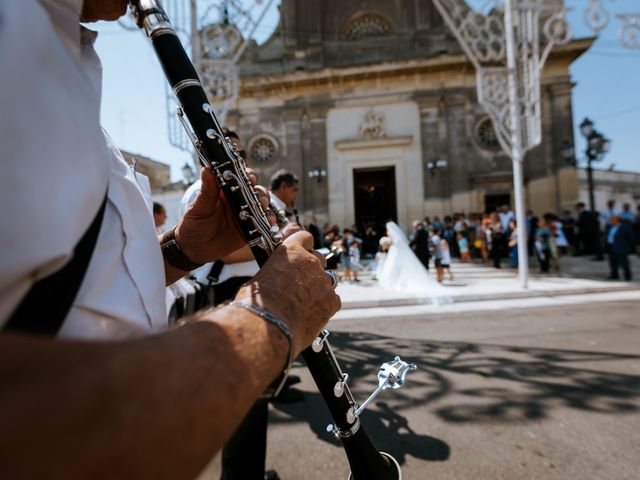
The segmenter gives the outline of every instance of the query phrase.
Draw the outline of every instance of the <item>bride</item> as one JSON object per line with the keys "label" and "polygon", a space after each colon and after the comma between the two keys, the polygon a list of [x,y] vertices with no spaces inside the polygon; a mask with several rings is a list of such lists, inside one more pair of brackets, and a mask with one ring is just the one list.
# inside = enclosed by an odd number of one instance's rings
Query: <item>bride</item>
{"label": "bride", "polygon": [[446,290],[431,276],[411,249],[406,235],[395,222],[388,222],[386,226],[387,230],[387,236],[391,238],[392,242],[383,264],[380,266],[377,276],[380,285],[386,289],[411,293],[415,295],[427,295],[433,304],[452,303],[451,298],[447,295]]}

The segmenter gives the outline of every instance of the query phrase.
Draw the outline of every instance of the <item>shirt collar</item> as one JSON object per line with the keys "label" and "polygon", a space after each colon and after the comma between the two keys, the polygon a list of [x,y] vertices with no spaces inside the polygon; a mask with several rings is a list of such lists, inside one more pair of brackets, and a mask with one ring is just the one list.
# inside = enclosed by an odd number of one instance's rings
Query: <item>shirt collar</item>
{"label": "shirt collar", "polygon": [[79,60],[81,56],[80,47],[80,30],[79,25],[80,15],[82,10],[83,0],[40,0],[40,2],[47,12],[53,26],[60,38],[67,47],[75,56]]}

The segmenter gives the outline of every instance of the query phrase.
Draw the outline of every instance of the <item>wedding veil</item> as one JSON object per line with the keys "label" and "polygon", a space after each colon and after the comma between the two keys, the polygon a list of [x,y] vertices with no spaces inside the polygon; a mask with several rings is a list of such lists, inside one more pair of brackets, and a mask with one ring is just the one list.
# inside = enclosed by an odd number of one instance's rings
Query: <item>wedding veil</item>
{"label": "wedding veil", "polygon": [[386,223],[387,235],[391,238],[392,242],[383,265],[377,275],[379,284],[386,289],[405,292],[420,296],[435,304],[451,303],[452,299],[448,295],[445,288],[432,277],[411,249],[407,237],[400,227],[394,222]]}

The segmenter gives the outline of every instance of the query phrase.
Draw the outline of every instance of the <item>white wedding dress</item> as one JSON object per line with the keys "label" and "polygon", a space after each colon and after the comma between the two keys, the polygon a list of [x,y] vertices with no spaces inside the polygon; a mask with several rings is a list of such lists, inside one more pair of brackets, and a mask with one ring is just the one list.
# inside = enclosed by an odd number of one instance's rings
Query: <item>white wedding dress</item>
{"label": "white wedding dress", "polygon": [[386,289],[405,292],[427,298],[434,304],[445,304],[453,302],[445,288],[432,277],[414,253],[409,244],[407,237],[400,227],[395,222],[387,222],[387,235],[392,239],[392,244],[383,263],[379,266],[377,276],[379,284]]}

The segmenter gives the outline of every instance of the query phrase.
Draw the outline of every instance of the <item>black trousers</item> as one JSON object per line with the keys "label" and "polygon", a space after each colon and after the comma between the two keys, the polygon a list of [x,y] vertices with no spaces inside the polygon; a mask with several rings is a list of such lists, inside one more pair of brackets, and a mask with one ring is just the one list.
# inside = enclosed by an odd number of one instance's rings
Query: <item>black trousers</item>
{"label": "black trousers", "polygon": [[[268,399],[259,399],[252,407],[238,428],[230,439],[224,446],[222,452],[221,480],[264,480],[267,436],[268,412]],[[223,282],[214,286],[214,304],[218,305],[234,298],[241,286],[252,277],[233,277]]]}
{"label": "black trousers", "polygon": [[490,250],[490,257],[492,260],[494,269],[495,268],[501,268],[501,260],[502,254],[501,245],[497,245],[493,244]]}
{"label": "black trousers", "polygon": [[430,254],[428,253],[418,253],[420,254],[416,254],[420,261],[426,269],[427,271],[429,270],[429,266]]}
{"label": "black trousers", "polygon": [[264,480],[268,416],[268,399],[258,399],[231,438],[224,446],[222,452],[222,459],[221,480]]}
{"label": "black trousers", "polygon": [[631,280],[631,271],[628,256],[625,254],[617,254],[609,251],[610,277],[613,278],[618,278],[618,269],[622,268],[626,280]]}

